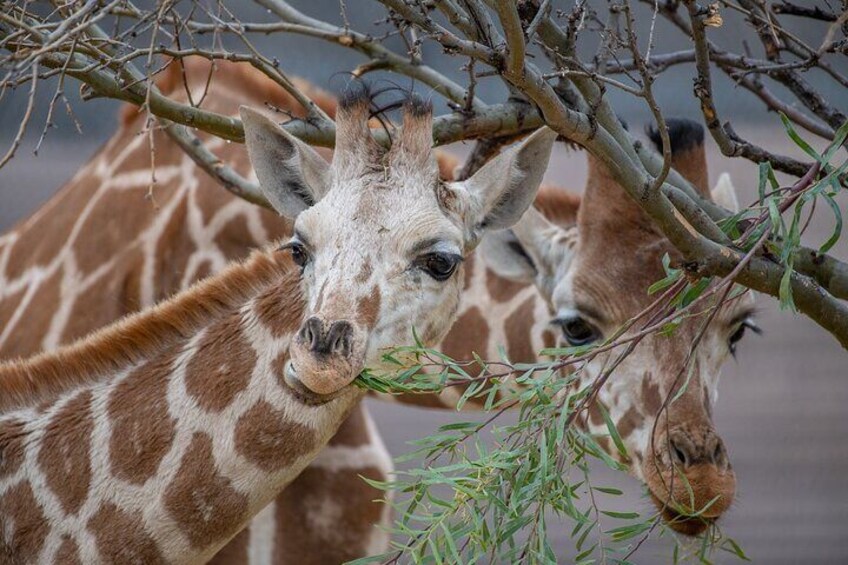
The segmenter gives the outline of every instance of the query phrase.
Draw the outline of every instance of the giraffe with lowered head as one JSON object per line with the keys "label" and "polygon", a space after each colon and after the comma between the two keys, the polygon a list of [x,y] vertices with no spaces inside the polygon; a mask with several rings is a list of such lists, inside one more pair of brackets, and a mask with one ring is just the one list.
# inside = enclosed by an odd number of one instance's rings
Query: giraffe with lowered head
{"label": "giraffe with lowered head", "polygon": [[380,367],[382,348],[411,340],[411,327],[424,328],[421,338],[432,345],[446,333],[454,318],[462,285],[462,260],[489,230],[510,227],[530,205],[545,169],[555,134],[542,129],[462,183],[441,183],[431,147],[431,113],[422,103],[408,104],[401,132],[391,150],[383,150],[369,134],[367,101],[354,96],[341,105],[337,118],[337,146],[330,169],[316,152],[255,111],[242,109],[249,154],[265,194],[279,212],[295,220],[293,237],[283,246],[264,250],[166,302],[59,351],[0,366],[0,484],[1,556],[11,562],[202,562],[209,559],[313,459],[363,395],[351,382],[366,365]]}

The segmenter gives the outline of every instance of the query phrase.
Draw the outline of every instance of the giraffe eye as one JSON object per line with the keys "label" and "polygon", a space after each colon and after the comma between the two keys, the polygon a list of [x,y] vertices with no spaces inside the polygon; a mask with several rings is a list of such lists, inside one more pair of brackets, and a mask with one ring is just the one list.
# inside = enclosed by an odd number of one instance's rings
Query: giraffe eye
{"label": "giraffe eye", "polygon": [[761,334],[762,330],[750,319],[745,319],[730,336],[728,339],[728,346],[732,355],[736,355],[738,344],[743,337],[748,329],[749,329],[757,334]]}
{"label": "giraffe eye", "polygon": [[454,273],[461,259],[458,255],[443,253],[430,253],[422,256],[419,260],[419,267],[434,279],[438,281],[445,281]]}
{"label": "giraffe eye", "polygon": [[293,240],[283,246],[281,249],[288,249],[290,252],[293,260],[302,270],[308,263],[310,258],[308,251],[304,245],[298,241]]}
{"label": "giraffe eye", "polygon": [[578,316],[554,319],[554,324],[558,325],[561,329],[566,340],[571,346],[579,346],[591,343],[599,339],[600,335],[598,330],[584,319]]}

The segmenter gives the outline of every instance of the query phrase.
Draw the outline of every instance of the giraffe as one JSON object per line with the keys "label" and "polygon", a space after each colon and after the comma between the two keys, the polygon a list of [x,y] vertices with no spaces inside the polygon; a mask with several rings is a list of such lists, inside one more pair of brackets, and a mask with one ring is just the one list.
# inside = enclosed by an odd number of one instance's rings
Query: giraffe
{"label": "giraffe", "polygon": [[342,100],[338,111],[336,148],[330,168],[319,154],[257,111],[242,107],[247,149],[264,194],[280,214],[294,221],[292,237],[283,245],[273,245],[170,300],[56,352],[0,365],[0,470],[1,555],[11,562],[206,562],[312,461],[365,393],[350,384],[365,367],[385,368],[383,349],[412,340],[412,327],[422,328],[420,340],[433,345],[447,332],[455,317],[463,280],[463,260],[488,232],[513,225],[533,202],[557,134],[544,127],[463,182],[443,182],[432,149],[432,113],[428,105],[413,98],[405,107],[403,127],[391,149],[385,151],[370,134],[367,96],[360,91]]}
{"label": "giraffe", "polygon": [[[736,480],[727,450],[712,421],[712,408],[717,399],[720,367],[735,350],[746,329],[758,330],[753,321],[753,297],[750,290],[720,308],[714,321],[707,327],[691,361],[692,371],[684,371],[690,346],[704,318],[683,320],[672,336],[651,334],[639,343],[600,390],[595,404],[591,404],[583,426],[601,437],[601,446],[612,456],[627,465],[632,475],[646,484],[650,496],[669,525],[679,533],[700,534],[730,508],[735,496]],[[665,276],[662,260],[665,253],[678,265],[682,258],[599,160],[589,155],[589,178],[579,206],[552,206],[549,200],[541,211],[531,208],[515,227],[487,240],[479,252],[498,275],[517,284],[533,284],[548,305],[548,319],[559,331],[558,342],[567,347],[600,342],[656,300],[647,289]],[[705,196],[736,212],[739,206],[729,176],[723,173],[713,191],[709,192],[703,127],[689,120],[668,120],[673,166]],[[582,368],[576,388],[588,387],[618,355],[618,349],[600,355]],[[607,410],[627,450],[626,459],[613,446],[598,402]],[[533,319],[530,300],[516,320]],[[661,144],[658,132],[648,131],[656,148]],[[670,398],[666,415],[658,417],[665,401]],[[529,359],[517,350],[513,361]],[[705,508],[700,518],[684,517]],[[514,335],[523,335],[525,331],[513,329]],[[537,350],[538,342],[524,352]],[[541,326],[530,332],[543,333]],[[477,295],[471,288],[467,296]]]}
{"label": "giraffe", "polygon": [[[45,207],[0,240],[0,355],[12,357],[58,346],[190,285],[252,249],[291,233],[291,226],[267,211],[250,205],[221,190],[192,164],[161,132],[155,132],[157,186],[150,192],[150,155],[145,137],[138,134],[139,118],[127,107],[118,133]],[[214,562],[331,563],[382,552],[388,538],[372,524],[388,522],[388,511],[372,501],[382,495],[358,478],[385,479],[392,463],[364,406],[357,406],[328,446],[280,496],[214,558]],[[549,323],[549,304],[530,284],[497,274],[504,266],[492,267],[472,256],[465,261],[464,291],[457,324],[439,347],[457,359],[469,358],[472,350],[492,357],[504,343],[511,359],[531,361],[543,346],[552,346],[556,337]],[[257,105],[267,102],[302,117],[302,109],[277,86],[246,65],[219,62],[209,94],[203,90],[211,71],[207,62],[188,59],[183,69],[172,64],[160,85],[163,91],[182,101],[202,100],[205,108],[232,114],[238,102],[247,100]],[[581,197],[559,190],[544,190],[535,203],[547,218],[566,228],[575,224]],[[225,160],[246,176],[250,172],[243,146],[212,139],[206,142]],[[697,150],[675,159],[675,168],[706,178],[705,164]],[[331,116],[335,113],[335,99],[299,80],[298,85]],[[453,407],[455,399],[420,395],[402,401],[424,406]],[[439,166],[446,179],[456,163],[440,155]]]}
{"label": "giraffe", "polygon": [[[151,133],[155,150],[155,169],[151,160],[149,137],[142,132],[143,119],[134,107],[123,107],[118,131],[50,201],[0,239],[0,358],[24,357],[58,348],[132,313],[160,302],[271,242],[292,235],[292,223],[266,209],[253,206],[216,186],[160,129]],[[357,405],[324,450],[295,481],[212,561],[224,563],[321,563],[342,562],[382,551],[388,537],[373,524],[388,524],[389,510],[373,501],[382,495],[359,477],[385,481],[393,463],[364,405]],[[249,65],[220,61],[213,67],[205,60],[190,58],[170,65],[157,81],[161,91],[182,102],[202,103],[205,109],[234,116],[239,104],[270,104],[298,118],[306,114],[291,96]],[[200,134],[211,149],[245,177],[252,173],[244,146]],[[336,98],[297,78],[296,86],[333,118],[336,112]],[[437,154],[442,177],[448,180],[457,162],[444,153]],[[157,184],[149,187],[154,170]]]}

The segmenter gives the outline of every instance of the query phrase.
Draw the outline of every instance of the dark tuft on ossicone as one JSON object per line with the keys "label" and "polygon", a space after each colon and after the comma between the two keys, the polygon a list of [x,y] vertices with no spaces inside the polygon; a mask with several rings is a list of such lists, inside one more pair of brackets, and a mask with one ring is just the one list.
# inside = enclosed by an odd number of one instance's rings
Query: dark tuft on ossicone
{"label": "dark tuft on ossicone", "polygon": [[[703,145],[704,141],[704,129],[702,125],[692,120],[684,118],[671,118],[666,120],[671,148],[672,154],[678,154]],[[659,130],[653,125],[649,125],[646,129],[646,133],[657,150],[662,152],[662,141]]]}
{"label": "dark tuft on ossicone", "polygon": [[349,110],[355,107],[369,107],[372,99],[372,95],[368,84],[361,81],[352,81],[346,88],[343,93],[339,102],[339,107],[344,110]]}
{"label": "dark tuft on ossicone", "polygon": [[426,116],[432,113],[432,106],[431,102],[414,93],[411,93],[404,105],[405,111],[414,117],[421,117]]}

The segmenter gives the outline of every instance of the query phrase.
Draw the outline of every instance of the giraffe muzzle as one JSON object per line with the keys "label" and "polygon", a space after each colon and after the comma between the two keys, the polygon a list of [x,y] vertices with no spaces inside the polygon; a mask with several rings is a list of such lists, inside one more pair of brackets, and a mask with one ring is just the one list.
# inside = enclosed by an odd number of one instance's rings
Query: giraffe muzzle
{"label": "giraffe muzzle", "polygon": [[315,395],[331,397],[349,385],[364,367],[359,355],[354,328],[352,324],[344,320],[328,323],[313,315],[305,321],[291,346],[290,357],[285,376],[288,385],[295,390],[297,385]]}

